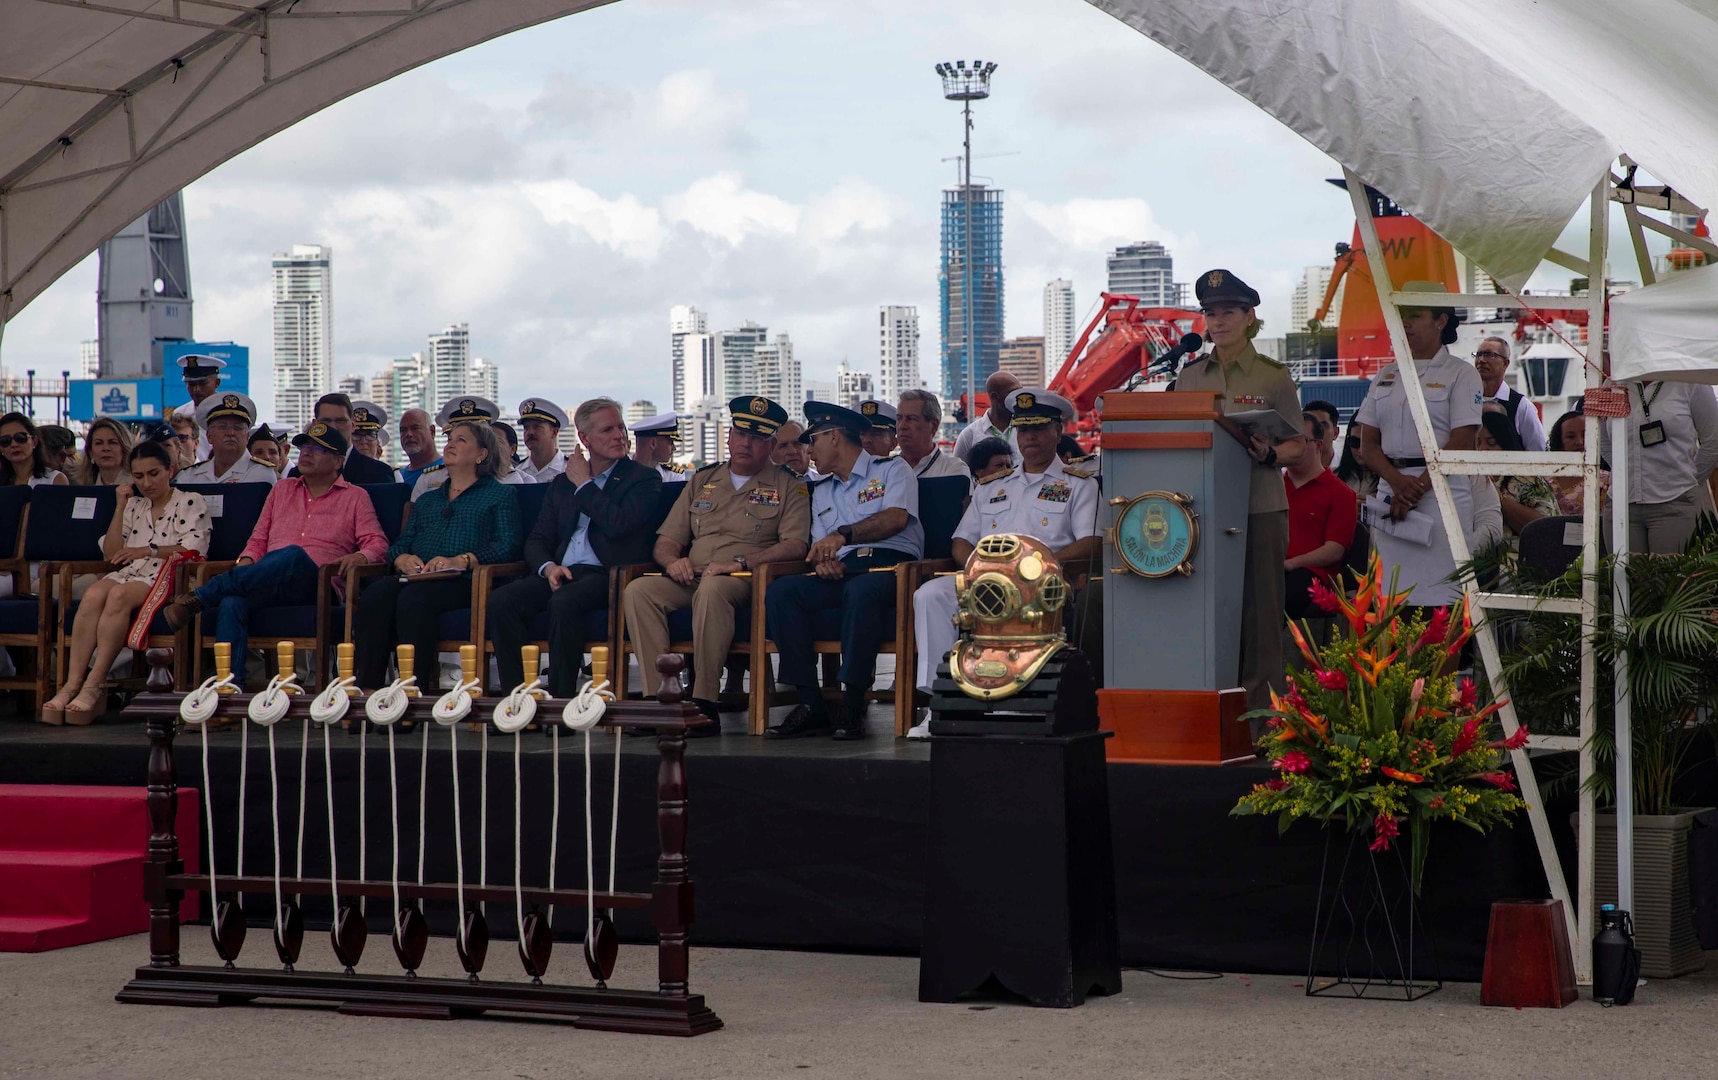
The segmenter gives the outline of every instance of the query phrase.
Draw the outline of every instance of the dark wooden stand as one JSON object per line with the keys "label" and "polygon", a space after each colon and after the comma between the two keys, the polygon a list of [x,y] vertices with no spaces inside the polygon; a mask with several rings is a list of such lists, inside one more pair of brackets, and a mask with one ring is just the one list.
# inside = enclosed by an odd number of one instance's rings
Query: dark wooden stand
{"label": "dark wooden stand", "polygon": [[1104,732],[1057,736],[934,736],[933,775],[919,1000],[948,1003],[993,981],[1038,1006],[1080,1006],[1088,993],[1114,994],[1121,988]]}
{"label": "dark wooden stand", "polygon": [[[655,992],[572,986],[392,975],[181,965],[177,908],[186,890],[206,887],[206,877],[185,875],[175,832],[176,788],[174,741],[182,695],[156,692],[139,695],[124,715],[144,720],[150,744],[147,798],[151,824],[145,867],[145,895],[151,910],[149,963],[115,996],[120,1002],[208,1007],[247,1003],[259,998],[334,1003],[345,1013],[447,1019],[480,1015],[487,1011],[540,1014],[570,1020],[576,1027],[623,1032],[689,1036],[720,1029],[722,1022],[689,987],[688,930],[694,914],[694,893],[686,851],[688,820],[685,732],[709,721],[679,693],[679,656],[663,656],[657,666],[664,679],[658,701],[610,702],[598,729],[655,730],[660,760],[657,778],[657,826],[661,845],[655,881],[649,893],[596,893],[595,902],[604,909],[626,908],[648,911],[658,932],[658,988]],[[576,889],[526,889],[527,904],[584,906],[587,893]],[[401,898],[446,900],[457,896],[455,883],[398,884]],[[395,886],[390,881],[338,880],[341,896],[392,897]],[[274,895],[273,877],[219,877],[221,890]],[[296,894],[331,895],[333,888],[327,879],[283,880],[283,889]],[[512,888],[465,886],[467,901],[513,902]],[[414,700],[408,716],[418,724],[432,724],[433,696]],[[234,695],[223,703],[221,715],[242,717],[250,695]],[[310,694],[294,700],[289,719],[307,716]],[[151,665],[171,665],[171,650],[151,650]],[[558,720],[564,701],[545,701],[539,707]],[[473,710],[472,717],[489,715],[494,701]]]}

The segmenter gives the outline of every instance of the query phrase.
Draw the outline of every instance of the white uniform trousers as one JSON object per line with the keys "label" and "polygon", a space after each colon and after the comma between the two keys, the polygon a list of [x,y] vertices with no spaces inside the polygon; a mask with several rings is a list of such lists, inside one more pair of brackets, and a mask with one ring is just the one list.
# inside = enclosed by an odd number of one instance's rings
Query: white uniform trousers
{"label": "white uniform trousers", "polygon": [[[1424,545],[1401,539],[1370,522],[1373,545],[1383,564],[1383,587],[1388,588],[1395,573],[1397,591],[1413,590],[1409,603],[1417,606],[1434,607],[1451,605],[1458,601],[1462,591],[1459,584],[1451,579],[1455,566],[1441,511],[1437,504],[1435,492],[1429,491],[1414,510],[1429,515],[1432,527],[1428,545]],[[1448,478],[1464,537],[1471,530],[1473,511],[1467,477],[1458,476]],[[1389,486],[1381,481],[1378,490],[1380,499],[1389,493]],[[1420,475],[1425,469],[1402,469],[1406,475]]]}
{"label": "white uniform trousers", "polygon": [[959,608],[954,576],[936,577],[920,587],[913,596],[917,651],[916,683],[918,688],[929,692],[936,677],[937,669],[960,637],[952,621]]}

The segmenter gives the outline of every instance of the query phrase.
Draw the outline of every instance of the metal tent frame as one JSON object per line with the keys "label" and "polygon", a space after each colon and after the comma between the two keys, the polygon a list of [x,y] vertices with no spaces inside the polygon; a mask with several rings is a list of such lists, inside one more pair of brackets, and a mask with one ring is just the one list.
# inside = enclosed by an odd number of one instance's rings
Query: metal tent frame
{"label": "metal tent frame", "polygon": [[[1555,611],[1580,618],[1582,634],[1579,687],[1579,736],[1533,735],[1533,749],[1578,750],[1580,787],[1577,835],[1577,906],[1572,900],[1525,747],[1511,752],[1551,895],[1562,902],[1580,983],[1592,982],[1591,945],[1594,930],[1595,798],[1591,789],[1597,663],[1594,646],[1598,625],[1599,493],[1599,417],[1587,414],[1585,453],[1452,451],[1436,446],[1425,398],[1404,333],[1399,307],[1468,307],[1569,308],[1569,299],[1457,294],[1403,293],[1394,289],[1359,175],[1343,169],[1397,364],[1403,373],[1413,417],[1454,561],[1459,565],[1472,556],[1448,486],[1450,475],[1582,476],[1584,497],[1581,552],[1584,575],[1579,601],[1484,591],[1470,578],[1462,586],[1477,620],[1475,637],[1495,697],[1504,702],[1498,713],[1505,735],[1514,735],[1521,725],[1508,695],[1495,634],[1484,613],[1495,610]],[[1641,206],[1692,213],[1701,211],[1668,189],[1636,189],[1632,164],[1625,156],[1623,178],[1606,171],[1589,199],[1589,248],[1585,259],[1552,248],[1546,259],[1589,277],[1586,388],[1605,386],[1604,347],[1610,202],[1621,202],[1645,285],[1654,280],[1642,229],[1650,229],[1697,248],[1718,260],[1718,246],[1641,215]],[[1626,417],[1612,419],[1612,529],[1621,572],[1627,565],[1628,510]],[[1617,783],[1619,907],[1632,911],[1632,783]],[[1632,775],[1627,654],[1616,659],[1616,767],[1619,778]],[[1613,577],[1613,612],[1626,612],[1628,596],[1626,571]]]}

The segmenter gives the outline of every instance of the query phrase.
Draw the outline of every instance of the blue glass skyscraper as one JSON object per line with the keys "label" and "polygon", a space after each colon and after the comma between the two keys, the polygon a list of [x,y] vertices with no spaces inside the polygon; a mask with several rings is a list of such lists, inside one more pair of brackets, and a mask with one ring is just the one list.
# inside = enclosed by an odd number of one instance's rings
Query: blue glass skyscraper
{"label": "blue glass skyscraper", "polygon": [[1003,192],[972,184],[969,201],[960,187],[943,191],[941,221],[941,255],[939,275],[942,358],[942,392],[952,400],[967,391],[967,364],[965,280],[966,211],[969,204],[973,215],[971,233],[973,257],[972,273],[973,387],[982,393],[985,379],[997,369],[1004,325],[1002,247]]}

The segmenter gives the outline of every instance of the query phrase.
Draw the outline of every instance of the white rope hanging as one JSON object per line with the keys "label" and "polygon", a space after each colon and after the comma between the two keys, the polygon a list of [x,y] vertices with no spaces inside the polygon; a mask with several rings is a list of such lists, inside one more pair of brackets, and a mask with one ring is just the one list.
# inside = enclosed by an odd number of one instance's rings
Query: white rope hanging
{"label": "white rope hanging", "polygon": [[[347,687],[355,684],[355,678],[345,677],[336,680],[313,699],[310,708],[310,719],[322,727],[325,755],[325,767],[329,824],[331,890],[334,894],[334,916],[338,920],[339,912],[336,878],[337,874],[336,851],[334,832],[334,803],[331,759],[330,728],[344,718],[350,707],[350,698],[346,691]],[[363,763],[361,750],[360,769],[360,837],[363,829]],[[361,839],[358,880],[364,879],[363,844]],[[362,910],[363,899],[360,895],[360,914]]]}
{"label": "white rope hanging", "polygon": [[541,686],[540,680],[535,679],[516,688],[496,705],[492,714],[496,728],[514,736],[514,840],[515,895],[517,923],[523,935],[524,919],[522,894],[521,837],[522,817],[520,784],[521,780],[522,730],[534,719],[537,705],[533,692]]}
{"label": "white rope hanging", "polygon": [[267,730],[271,794],[270,805],[275,907],[273,932],[277,948],[284,950],[286,941],[282,935],[281,912],[285,904],[281,882],[281,858],[277,750],[274,727],[284,718],[290,705],[287,695],[279,691],[283,681],[277,676],[271,680],[264,693],[252,698],[247,711],[249,718]]}
{"label": "white rope hanging", "polygon": [[463,839],[460,773],[457,740],[458,725],[470,715],[473,704],[473,695],[481,692],[482,684],[479,680],[463,681],[438,700],[431,711],[435,722],[449,729],[455,829],[457,924],[457,935],[462,953],[468,949],[464,896],[465,873],[463,855]]}
{"label": "white rope hanging", "polygon": [[[594,938],[595,916],[594,889],[594,855],[592,799],[592,766],[591,733],[606,712],[606,701],[601,695],[610,685],[605,681],[600,684],[588,682],[580,692],[569,700],[562,713],[562,722],[570,729],[582,733],[585,770],[585,835],[587,898],[586,908],[587,918],[586,947]],[[615,837],[614,822],[611,821],[611,853],[609,893],[614,890],[614,861],[612,855]],[[616,730],[615,798],[618,808],[619,744],[620,732]]]}
{"label": "white rope hanging", "polygon": [[330,888],[333,917],[338,925],[340,910],[338,890],[337,854],[331,747],[331,742],[328,722],[319,724],[323,737],[325,768],[325,781],[330,861]]}
{"label": "white rope hanging", "polygon": [[182,699],[180,709],[181,720],[199,729],[202,749],[202,769],[205,812],[208,823],[208,865],[210,900],[211,905],[218,902],[216,866],[215,818],[213,812],[207,721],[213,717],[219,706],[219,688],[233,684],[230,674],[227,678],[208,678],[198,689]]}
{"label": "white rope hanging", "polygon": [[367,718],[388,730],[388,747],[392,844],[391,872],[390,876],[393,898],[392,927],[397,948],[400,941],[402,908],[399,887],[399,824],[397,778],[397,755],[394,733],[394,724],[403,717],[409,704],[408,689],[415,685],[415,677],[408,676],[397,680],[368,698],[365,707]]}
{"label": "white rope hanging", "polygon": [[[422,728],[422,738],[420,752],[420,770],[418,838],[417,881],[420,887],[425,884],[425,838],[427,819],[427,767],[429,748],[429,735],[430,725],[424,724]],[[421,893],[415,904],[421,912],[425,906]]]}

